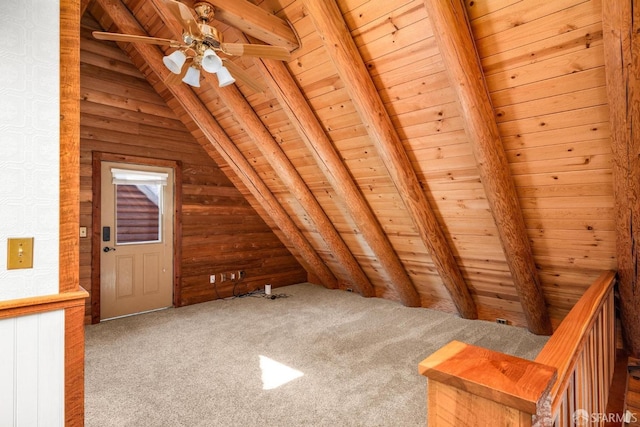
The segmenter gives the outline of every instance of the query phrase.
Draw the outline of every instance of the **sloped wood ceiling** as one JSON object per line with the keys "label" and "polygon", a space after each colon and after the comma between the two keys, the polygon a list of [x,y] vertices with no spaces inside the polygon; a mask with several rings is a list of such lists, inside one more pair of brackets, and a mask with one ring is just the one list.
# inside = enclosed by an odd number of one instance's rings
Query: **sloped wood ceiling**
{"label": "sloped wood ceiling", "polygon": [[[301,43],[287,63],[238,57],[232,61],[268,89],[262,94],[242,83],[219,89],[215,76],[204,77],[199,88],[161,83],[169,74],[160,60],[173,49],[141,44],[120,45],[169,105],[176,102],[188,112],[183,122],[200,143],[218,149],[212,157],[318,283],[400,301],[406,305],[428,307],[493,321],[499,316],[538,333],[549,333],[602,270],[616,269],[612,157],[603,47],[601,0],[469,0],[463,3],[434,0],[266,0],[251,2],[292,25]],[[106,30],[175,39],[180,36],[179,26],[158,0],[92,0],[86,9]],[[227,42],[245,42],[247,37],[231,25],[216,21]]]}

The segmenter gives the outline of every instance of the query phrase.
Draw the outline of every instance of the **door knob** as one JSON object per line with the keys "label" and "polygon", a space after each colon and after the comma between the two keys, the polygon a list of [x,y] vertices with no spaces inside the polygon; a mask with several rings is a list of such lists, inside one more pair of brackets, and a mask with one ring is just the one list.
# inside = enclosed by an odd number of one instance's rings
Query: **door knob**
{"label": "door knob", "polygon": [[117,249],[113,247],[106,247],[106,245],[103,249],[103,252],[107,253],[111,251],[115,251]]}

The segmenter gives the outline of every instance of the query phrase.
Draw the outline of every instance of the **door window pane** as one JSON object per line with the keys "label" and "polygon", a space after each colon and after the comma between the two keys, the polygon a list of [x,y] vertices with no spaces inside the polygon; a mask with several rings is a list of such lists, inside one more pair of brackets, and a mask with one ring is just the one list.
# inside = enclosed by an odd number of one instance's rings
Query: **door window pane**
{"label": "door window pane", "polygon": [[161,208],[162,184],[115,184],[116,196],[116,243],[120,244],[160,242],[162,238],[161,233]]}

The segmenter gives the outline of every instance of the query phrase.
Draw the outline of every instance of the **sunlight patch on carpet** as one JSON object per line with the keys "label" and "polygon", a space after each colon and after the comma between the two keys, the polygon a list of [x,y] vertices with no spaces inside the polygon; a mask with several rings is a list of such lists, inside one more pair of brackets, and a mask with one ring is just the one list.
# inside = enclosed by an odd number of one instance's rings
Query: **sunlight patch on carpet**
{"label": "sunlight patch on carpet", "polygon": [[303,376],[304,376],[304,373],[260,354],[260,366],[262,373],[263,390],[270,390],[275,389],[287,383]]}

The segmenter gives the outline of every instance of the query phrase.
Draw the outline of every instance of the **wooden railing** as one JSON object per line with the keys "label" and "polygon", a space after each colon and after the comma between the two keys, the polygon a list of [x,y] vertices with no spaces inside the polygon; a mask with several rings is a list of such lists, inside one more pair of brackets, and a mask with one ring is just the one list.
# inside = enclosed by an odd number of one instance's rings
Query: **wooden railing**
{"label": "wooden railing", "polygon": [[589,288],[562,322],[534,361],[526,360],[454,341],[436,352],[419,364],[420,373],[428,378],[428,423],[429,427],[440,426],[510,425],[525,426],[552,426],[601,425],[609,414],[605,413],[615,362],[616,348],[613,286],[615,281],[615,272],[604,272]]}
{"label": "wooden railing", "polygon": [[614,274],[609,272],[602,275],[585,293],[554,333],[535,360],[539,363],[555,367],[558,372],[558,378],[551,390],[554,425],[561,426],[575,426],[572,417],[576,410],[583,409],[582,415],[605,414],[609,390],[614,369],[616,355],[615,314],[613,290]]}

